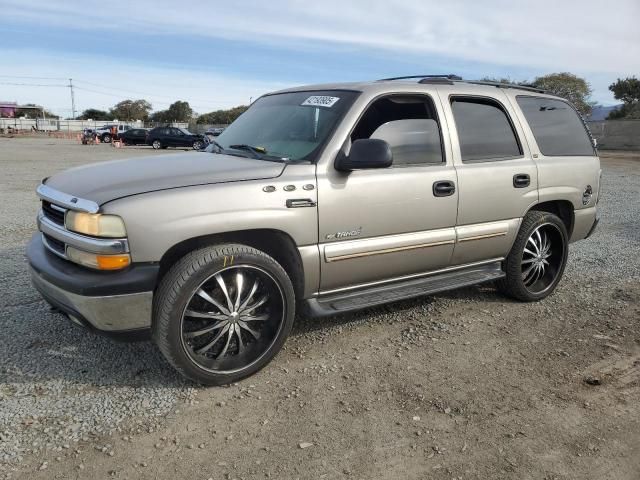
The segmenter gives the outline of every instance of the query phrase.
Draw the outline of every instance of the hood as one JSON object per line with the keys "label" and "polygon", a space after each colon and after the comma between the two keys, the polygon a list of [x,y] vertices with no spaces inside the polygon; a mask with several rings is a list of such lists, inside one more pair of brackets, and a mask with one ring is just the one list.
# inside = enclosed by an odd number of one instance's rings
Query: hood
{"label": "hood", "polygon": [[285,164],[262,160],[202,152],[187,152],[169,155],[160,155],[122,160],[96,163],[70,169],[52,176],[45,181],[46,185],[59,191],[95,202],[101,205],[109,201],[128,196],[155,191],[180,187],[238,181],[268,179],[278,177],[285,168]]}

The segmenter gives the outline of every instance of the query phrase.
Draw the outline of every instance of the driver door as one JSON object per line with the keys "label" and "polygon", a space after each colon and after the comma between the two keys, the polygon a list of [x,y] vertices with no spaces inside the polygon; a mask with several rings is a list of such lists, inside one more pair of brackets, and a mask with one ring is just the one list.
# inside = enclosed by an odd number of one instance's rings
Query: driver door
{"label": "driver door", "polygon": [[[449,266],[454,247],[458,194],[456,186],[457,179],[448,142],[444,141],[439,119],[444,116],[429,95],[399,94],[378,98],[368,106],[345,142],[345,149],[349,148],[351,142],[361,138],[381,138],[390,144],[395,159],[391,168],[339,172],[333,168],[333,161],[324,172],[318,169],[319,237],[321,260],[320,292],[324,293],[414,275],[418,275]],[[444,192],[438,189],[438,184],[453,187]]]}

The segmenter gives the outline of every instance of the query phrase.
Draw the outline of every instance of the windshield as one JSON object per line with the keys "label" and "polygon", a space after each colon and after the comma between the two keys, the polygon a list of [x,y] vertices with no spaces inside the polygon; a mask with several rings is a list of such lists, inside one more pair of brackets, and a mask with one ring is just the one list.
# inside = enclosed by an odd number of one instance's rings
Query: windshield
{"label": "windshield", "polygon": [[261,97],[244,113],[218,136],[216,140],[219,145],[226,150],[237,150],[239,146],[246,150],[249,146],[272,157],[278,157],[291,160],[314,160],[335,127],[356,98],[358,92],[334,90],[330,91],[309,91],[278,94]]}

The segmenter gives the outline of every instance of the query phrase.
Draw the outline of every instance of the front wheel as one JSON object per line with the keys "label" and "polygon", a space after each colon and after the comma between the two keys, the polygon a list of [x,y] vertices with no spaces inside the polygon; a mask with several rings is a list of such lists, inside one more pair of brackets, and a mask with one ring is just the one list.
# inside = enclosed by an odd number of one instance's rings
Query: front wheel
{"label": "front wheel", "polygon": [[192,146],[193,150],[201,150],[203,146],[203,142],[199,140],[198,140],[194,142]]}
{"label": "front wheel", "polygon": [[513,246],[508,256],[504,262],[505,277],[498,282],[499,289],[509,296],[522,301],[535,301],[543,299],[552,293],[562,277],[566,264],[568,253],[568,236],[566,228],[562,220],[552,213],[540,211],[531,211],[525,215]]}
{"label": "front wheel", "polygon": [[206,385],[220,385],[234,382],[255,373],[271,361],[281,348],[292,327],[295,313],[295,296],[291,282],[285,270],[272,258],[259,250],[238,243],[203,248],[190,253],[177,262],[165,276],[154,298],[154,316],[153,337],[166,358],[184,377]]}
{"label": "front wheel", "polygon": [[153,150],[154,149],[161,149],[162,147],[162,143],[158,140],[154,140],[152,143]]}
{"label": "front wheel", "polygon": [[112,140],[112,138],[110,134],[104,134],[101,141],[104,143],[110,143]]}

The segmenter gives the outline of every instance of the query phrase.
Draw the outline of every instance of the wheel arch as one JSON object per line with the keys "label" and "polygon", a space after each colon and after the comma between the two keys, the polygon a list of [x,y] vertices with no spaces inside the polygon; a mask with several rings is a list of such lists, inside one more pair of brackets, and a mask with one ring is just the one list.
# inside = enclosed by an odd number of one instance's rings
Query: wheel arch
{"label": "wheel arch", "polygon": [[575,222],[574,208],[571,201],[559,199],[557,200],[551,200],[535,204],[528,211],[541,211],[555,214],[557,216],[562,220],[567,230],[568,238],[571,238]]}
{"label": "wheel arch", "polygon": [[305,280],[303,262],[299,251],[292,237],[283,231],[274,229],[252,229],[212,234],[195,237],[184,240],[174,245],[165,252],[160,261],[160,268],[157,285],[159,284],[164,276],[175,262],[191,251],[207,246],[226,243],[240,243],[260,250],[272,257],[284,268],[291,280],[297,299],[303,298],[305,289]]}

